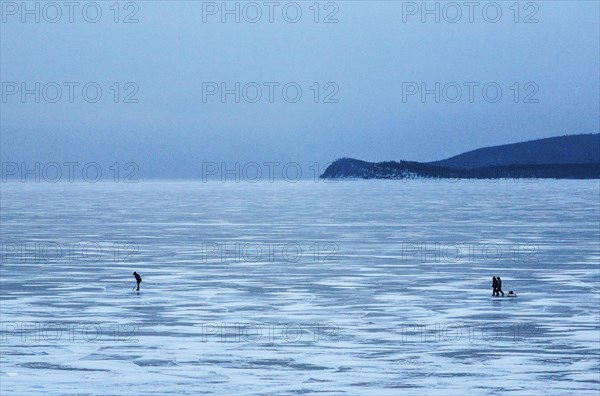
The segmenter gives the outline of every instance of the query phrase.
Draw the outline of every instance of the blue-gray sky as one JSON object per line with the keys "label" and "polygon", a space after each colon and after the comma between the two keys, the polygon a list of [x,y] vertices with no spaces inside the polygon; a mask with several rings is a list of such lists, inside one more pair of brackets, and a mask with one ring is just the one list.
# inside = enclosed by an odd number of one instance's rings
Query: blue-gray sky
{"label": "blue-gray sky", "polygon": [[[474,6],[472,23],[465,2],[427,2],[429,8],[440,8],[440,23],[435,23],[435,15],[422,15],[422,2],[337,1],[333,5],[320,1],[319,23],[315,23],[314,1],[298,2],[303,15],[298,23],[286,22],[282,10],[287,3],[287,19],[295,18],[296,5],[280,1],[273,9],[274,24],[269,22],[269,7],[258,1],[263,17],[256,24],[244,21],[255,17],[255,7],[240,1],[240,24],[230,14],[222,24],[220,13],[209,15],[222,2],[180,1],[154,1],[122,2],[117,24],[111,2],[98,2],[103,15],[96,24],[84,20],[82,1],[74,10],[72,24],[66,7],[58,1],[63,16],[54,24],[56,10],[39,1],[40,22],[36,24],[34,14],[23,14],[20,2],[2,2],[1,47],[1,79],[3,84],[1,153],[3,161],[55,161],[138,162],[141,177],[198,177],[201,162],[272,161],[308,164],[347,156],[368,160],[437,160],[479,147],[572,133],[599,132],[599,3],[595,1],[558,1],[520,2],[517,16],[513,1],[496,3],[503,14],[492,24],[498,7],[483,1]],[[204,82],[239,84],[277,82],[273,104],[268,101],[268,88],[263,85],[263,98],[257,103],[235,102],[232,94],[224,104],[216,94],[203,102]],[[34,88],[36,82],[62,85],[62,96],[58,103],[49,103],[43,92],[38,104],[32,95],[9,94],[16,86]],[[438,104],[431,93],[423,104],[419,94],[403,97],[403,90],[425,83],[428,88],[450,84]],[[285,102],[280,88],[288,82],[297,82],[304,92],[298,103]],[[90,104],[82,97],[81,86],[92,81],[102,87],[102,99]],[[497,103],[489,103],[481,94],[481,86],[493,82],[503,89]],[[137,103],[121,103],[134,88],[123,89],[128,81],[138,86]],[[455,83],[462,87],[463,97],[456,103],[448,103],[455,95]],[[74,103],[69,103],[67,82],[75,82]],[[337,85],[336,103],[321,103]],[[467,83],[475,83],[473,103],[469,102]],[[114,103],[114,82],[120,83],[119,103]],[[319,82],[319,103],[314,103],[314,84]],[[88,20],[95,18],[95,7],[86,7]],[[132,12],[138,23],[121,23]],[[53,84],[47,86],[46,97],[54,97]],[[322,23],[330,14],[338,23]],[[455,17],[458,3],[463,17]],[[525,99],[535,99],[538,103],[524,103]]]}

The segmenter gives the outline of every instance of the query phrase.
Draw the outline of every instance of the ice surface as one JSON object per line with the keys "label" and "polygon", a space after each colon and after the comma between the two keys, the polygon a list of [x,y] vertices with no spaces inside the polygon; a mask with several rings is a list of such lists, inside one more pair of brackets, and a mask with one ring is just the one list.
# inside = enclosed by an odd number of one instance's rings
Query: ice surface
{"label": "ice surface", "polygon": [[[422,395],[597,395],[600,389],[600,305],[599,186],[597,181],[456,181],[406,181],[260,183],[145,182],[137,184],[33,184],[7,183],[2,185],[2,222],[0,395],[77,394],[319,394]],[[28,245],[23,256],[14,251],[21,243],[80,245],[73,252],[41,253]],[[501,275],[504,289],[518,292],[518,299],[491,297],[491,276]],[[249,244],[246,259],[236,259],[227,250],[225,260],[212,250],[221,243],[234,252],[235,243]],[[144,277],[140,294],[132,291],[134,269]],[[81,245],[90,247],[90,256],[83,256]],[[256,259],[256,246],[261,246],[261,256]],[[303,253],[297,257],[292,253],[299,247]]]}

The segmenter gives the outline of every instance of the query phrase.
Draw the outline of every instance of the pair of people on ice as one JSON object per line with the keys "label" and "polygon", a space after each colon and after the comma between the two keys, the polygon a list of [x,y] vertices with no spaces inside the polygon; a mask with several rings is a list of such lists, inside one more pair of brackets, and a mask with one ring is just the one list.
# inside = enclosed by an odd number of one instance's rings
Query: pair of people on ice
{"label": "pair of people on ice", "polygon": [[501,293],[503,297],[504,296],[504,292],[502,290],[502,281],[500,277],[497,277],[493,276],[492,286],[493,288],[493,296],[499,296],[499,293]]}
{"label": "pair of people on ice", "polygon": [[[499,296],[501,292],[502,296],[506,295],[503,293],[502,289],[502,281],[500,277],[496,277],[494,276],[492,281],[493,295],[494,296]],[[508,297],[517,297],[517,294],[515,293],[512,290],[508,292]]]}

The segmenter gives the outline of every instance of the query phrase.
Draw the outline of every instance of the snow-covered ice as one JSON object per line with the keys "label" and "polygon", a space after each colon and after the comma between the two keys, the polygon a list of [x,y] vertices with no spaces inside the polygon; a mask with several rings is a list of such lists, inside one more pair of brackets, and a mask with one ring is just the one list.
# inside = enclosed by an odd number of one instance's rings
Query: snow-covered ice
{"label": "snow-covered ice", "polygon": [[[6,183],[2,185],[2,222],[0,395],[78,394],[249,394],[492,395],[597,395],[600,390],[600,193],[598,181],[413,181],[277,182],[271,183],[174,182],[38,184]],[[501,275],[504,291],[515,290],[519,298],[491,298],[491,276]],[[132,292],[134,270],[143,276],[141,293]]]}

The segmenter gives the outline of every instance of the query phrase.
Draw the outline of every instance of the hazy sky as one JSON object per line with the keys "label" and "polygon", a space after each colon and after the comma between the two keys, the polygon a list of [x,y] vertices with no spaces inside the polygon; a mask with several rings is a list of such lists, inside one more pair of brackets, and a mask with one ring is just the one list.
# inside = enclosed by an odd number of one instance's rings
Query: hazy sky
{"label": "hazy sky", "polygon": [[[599,3],[595,1],[563,1],[515,2],[427,2],[428,9],[439,9],[439,24],[435,15],[422,13],[422,2],[373,1],[301,2],[227,2],[228,9],[239,7],[239,24],[235,14],[221,14],[222,2],[180,1],[153,1],[121,2],[118,16],[112,2],[79,2],[72,9],[59,2],[28,2],[33,14],[24,13],[21,2],[1,1],[2,161],[54,161],[137,162],[143,177],[198,176],[202,162],[271,161],[310,164],[347,156],[368,160],[437,160],[479,147],[572,133],[599,132]],[[234,90],[239,82],[239,104],[232,92],[223,98],[214,89]],[[103,95],[93,104],[98,86]],[[421,88],[433,91],[422,99]],[[434,92],[439,82],[439,104]],[[263,94],[257,99],[257,86]],[[123,23],[126,18],[138,23]]]}

